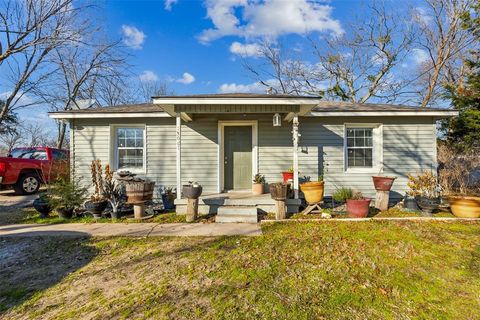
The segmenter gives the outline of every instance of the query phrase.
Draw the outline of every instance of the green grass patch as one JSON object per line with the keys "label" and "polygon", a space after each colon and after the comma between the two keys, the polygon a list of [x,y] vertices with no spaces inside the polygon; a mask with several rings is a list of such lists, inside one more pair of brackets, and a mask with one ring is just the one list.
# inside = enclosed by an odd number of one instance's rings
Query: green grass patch
{"label": "green grass patch", "polygon": [[[51,238],[41,246],[48,248],[48,260],[38,268],[45,268],[50,264],[62,266],[70,261],[73,253],[78,260],[87,255],[88,259],[74,270],[29,298],[22,297],[22,288],[31,288],[32,277],[27,277],[20,283],[9,278],[7,274],[27,272],[33,266],[18,264],[13,267],[0,265],[0,288],[19,288],[18,302],[14,304],[15,294],[9,294],[8,307],[0,316],[9,319],[44,317],[54,319],[83,318],[101,319],[110,318],[127,319],[131,318],[234,319],[410,319],[477,319],[480,305],[480,223],[470,222],[412,221],[372,221],[349,223],[333,221],[329,223],[306,222],[302,224],[274,223],[263,226],[264,235],[258,237],[176,238],[99,238],[67,243]],[[42,253],[25,249],[34,255],[29,261]],[[0,242],[0,253],[7,245]]]}

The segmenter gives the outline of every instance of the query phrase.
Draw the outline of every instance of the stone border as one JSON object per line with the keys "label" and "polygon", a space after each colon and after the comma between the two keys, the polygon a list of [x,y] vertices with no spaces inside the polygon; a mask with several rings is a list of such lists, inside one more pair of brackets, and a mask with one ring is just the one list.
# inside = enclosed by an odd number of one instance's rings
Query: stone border
{"label": "stone border", "polygon": [[353,222],[379,221],[431,221],[454,222],[460,221],[465,222],[480,222],[480,218],[463,218],[441,217],[379,217],[377,218],[373,217],[368,218],[330,218],[320,219],[316,218],[308,219],[292,219],[270,220],[261,220],[260,222],[261,224],[278,222],[317,222],[330,221]]}

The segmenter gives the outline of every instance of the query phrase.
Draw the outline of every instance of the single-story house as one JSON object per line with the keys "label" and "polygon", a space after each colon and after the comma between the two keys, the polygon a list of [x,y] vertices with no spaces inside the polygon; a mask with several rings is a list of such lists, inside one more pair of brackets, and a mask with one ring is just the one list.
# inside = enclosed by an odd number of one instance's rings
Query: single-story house
{"label": "single-story house", "polygon": [[[70,125],[71,162],[76,176],[90,184],[89,166],[92,160],[101,159],[102,163],[109,164],[116,170],[128,170],[155,181],[158,186],[176,187],[181,191],[181,186],[189,181],[196,181],[202,185],[204,195],[218,195],[231,190],[251,190],[252,175],[259,173],[265,176],[267,183],[282,181],[281,172],[293,168],[295,174],[294,189],[298,190],[298,178],[308,177],[313,180],[323,175],[326,195],[330,195],[340,186],[350,187],[368,196],[375,195],[371,176],[380,174],[398,177],[392,189],[391,199],[399,199],[405,194],[408,174],[424,169],[436,169],[436,120],[457,115],[456,111],[451,110],[379,104],[364,104],[324,101],[317,97],[265,94],[209,94],[205,95],[169,96],[154,97],[152,103],[95,108],[50,113],[51,118],[68,121]],[[184,204],[183,199],[176,199],[179,206]],[[251,198],[249,203],[258,204]]]}

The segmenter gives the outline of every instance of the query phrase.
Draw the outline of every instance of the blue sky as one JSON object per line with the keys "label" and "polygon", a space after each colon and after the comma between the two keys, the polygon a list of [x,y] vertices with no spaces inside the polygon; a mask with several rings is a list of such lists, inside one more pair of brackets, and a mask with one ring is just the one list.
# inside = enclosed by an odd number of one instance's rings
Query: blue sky
{"label": "blue sky", "polygon": [[[290,47],[295,59],[308,61],[311,57],[311,49],[307,36],[317,39],[348,32],[348,25],[366,14],[369,1],[344,0],[330,1],[288,0],[153,0],[147,1],[108,0],[103,2],[97,2],[100,8],[98,15],[108,34],[115,38],[122,38],[127,50],[130,55],[134,73],[144,81],[156,80],[165,81],[170,89],[177,94],[185,94],[231,92],[264,92],[264,87],[255,82],[251,74],[242,66],[242,58],[258,63],[256,44],[262,39],[281,43],[285,47]],[[26,108],[19,112],[21,118],[31,121],[53,124],[48,118],[46,110]],[[406,10],[419,4],[416,0],[389,1],[393,7]],[[425,53],[420,51],[411,58],[421,63]],[[7,88],[2,88],[0,83],[0,97]]]}
{"label": "blue sky", "polygon": [[[136,73],[144,75],[144,79],[157,78],[168,82],[169,87],[177,94],[204,93],[212,93],[226,91],[251,91],[260,90],[250,75],[241,64],[242,56],[249,55],[260,38],[268,38],[296,48],[299,56],[308,54],[308,44],[305,36],[327,36],[341,32],[346,24],[352,21],[354,15],[361,14],[367,2],[353,1],[325,1],[314,3],[301,0],[295,1],[272,1],[279,12],[275,12],[261,3],[243,0],[211,1],[190,0],[158,1],[108,1],[104,4],[107,27],[123,38],[131,54]],[[223,9],[232,9],[231,13],[238,19],[236,28],[230,28],[228,15]],[[308,8],[311,16],[300,17],[296,13]],[[256,59],[250,55],[247,59]],[[238,6],[228,6],[234,3]],[[311,29],[305,33],[306,28]],[[404,2],[405,7],[409,4]]]}

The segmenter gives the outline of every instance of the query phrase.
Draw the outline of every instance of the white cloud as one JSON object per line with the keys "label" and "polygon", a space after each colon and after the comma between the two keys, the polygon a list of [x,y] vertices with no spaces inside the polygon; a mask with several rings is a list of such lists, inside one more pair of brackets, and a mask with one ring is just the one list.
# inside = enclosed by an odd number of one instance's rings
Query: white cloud
{"label": "white cloud", "polygon": [[234,54],[238,55],[242,57],[258,57],[262,55],[261,51],[262,47],[258,44],[244,44],[237,42],[233,42],[230,47],[230,52]]}
{"label": "white cloud", "polygon": [[[332,18],[331,14],[334,7],[306,0],[266,0],[262,2],[255,0],[207,0],[206,4],[207,8],[207,15],[214,24],[214,28],[204,30],[199,37],[200,42],[205,43],[215,40],[224,36],[234,35],[246,38],[259,37],[264,37],[272,39],[284,34],[306,34],[313,31],[328,32],[338,35],[344,32],[339,21]],[[241,16],[236,15],[241,11]]]}
{"label": "white cloud", "polygon": [[[252,82],[254,83],[246,84],[226,83],[221,85],[218,90],[219,93],[266,93],[268,87],[259,82]],[[271,79],[264,82],[271,87],[276,88],[278,87],[278,83],[275,79]]]}
{"label": "white cloud", "polygon": [[[19,91],[15,96],[12,103],[13,103],[15,108],[23,107],[32,105],[37,104],[36,101],[23,91]],[[0,94],[0,99],[6,100],[12,93],[12,91],[6,91],[1,93]]]}
{"label": "white cloud", "polygon": [[125,44],[129,47],[133,49],[142,49],[142,45],[144,42],[146,37],[145,33],[133,26],[123,25],[122,26],[122,33],[124,38],[123,40]]}
{"label": "white cloud", "polygon": [[177,0],[165,0],[164,6],[165,10],[170,11],[171,11],[173,5],[177,3],[179,1]]}
{"label": "white cloud", "polygon": [[413,10],[413,14],[414,20],[423,24],[428,25],[433,21],[433,19],[432,15],[428,13],[426,8],[420,7],[415,7]]}
{"label": "white cloud", "polygon": [[420,65],[426,63],[429,59],[430,58],[427,52],[428,51],[426,51],[422,49],[421,49],[416,48],[412,49],[412,58],[415,63]]}
{"label": "white cloud", "polygon": [[176,80],[177,82],[185,84],[190,84],[194,82],[195,81],[195,77],[191,74],[187,72],[184,72],[182,78]]}
{"label": "white cloud", "polygon": [[149,70],[145,70],[139,75],[140,81],[145,82],[153,82],[158,80],[158,77],[153,71]]}

